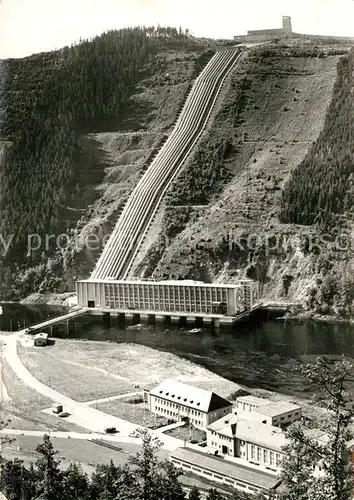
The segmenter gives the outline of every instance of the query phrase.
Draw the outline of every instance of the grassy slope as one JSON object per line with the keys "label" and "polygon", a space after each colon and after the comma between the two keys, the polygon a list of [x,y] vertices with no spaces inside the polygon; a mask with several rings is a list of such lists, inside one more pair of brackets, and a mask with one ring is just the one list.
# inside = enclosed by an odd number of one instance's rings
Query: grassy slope
{"label": "grassy slope", "polygon": [[[168,249],[154,255],[156,265],[150,268],[156,278],[179,278],[190,277],[208,280],[228,280],[246,274],[262,282],[264,295],[269,298],[302,298],[306,292],[306,287],[311,287],[316,281],[318,256],[313,253],[302,253],[295,240],[288,250],[281,247],[281,242],[300,234],[316,232],[314,228],[280,224],[278,217],[282,189],[291,172],[303,159],[312,143],[319,136],[331,99],[339,56],[333,55],[325,58],[311,57],[296,57],[287,49],[277,51],[270,57],[258,57],[257,52],[264,49],[256,49],[245,56],[232,75],[231,83],[220,112],[216,118],[208,138],[230,136],[234,143],[234,152],[224,161],[233,174],[233,180],[212,199],[199,217],[197,212],[183,231],[176,238],[169,240]],[[224,111],[238,99],[238,85],[245,72],[252,82],[251,88],[246,91],[246,105],[240,120],[235,121],[230,113]],[[276,246],[276,250],[267,250],[262,243],[273,235],[274,239],[270,243]]]}

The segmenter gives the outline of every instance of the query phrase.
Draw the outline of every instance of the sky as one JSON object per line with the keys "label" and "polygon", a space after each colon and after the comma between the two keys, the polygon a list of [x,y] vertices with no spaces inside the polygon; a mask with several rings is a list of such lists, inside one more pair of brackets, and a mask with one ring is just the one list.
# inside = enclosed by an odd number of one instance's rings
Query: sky
{"label": "sky", "polygon": [[160,0],[0,0],[0,59],[11,57],[22,57],[38,52],[57,49],[76,42],[81,38],[89,38],[110,29],[119,29],[126,26],[147,25],[165,25],[187,28],[196,36],[204,36],[214,38],[231,38],[237,34],[245,34],[248,29],[281,28],[282,15],[291,15],[293,30],[300,33],[345,36],[354,36],[354,0]]}

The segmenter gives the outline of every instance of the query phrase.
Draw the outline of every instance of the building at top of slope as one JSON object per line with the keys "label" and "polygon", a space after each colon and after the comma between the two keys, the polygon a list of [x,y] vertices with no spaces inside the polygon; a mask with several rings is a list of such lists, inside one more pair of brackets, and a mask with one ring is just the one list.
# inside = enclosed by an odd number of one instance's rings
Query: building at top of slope
{"label": "building at top of slope", "polygon": [[292,31],[291,17],[287,16],[283,16],[282,28],[278,29],[251,30],[247,31],[247,35],[234,36],[234,41],[245,42],[259,42],[275,40],[281,38],[293,38],[294,35]]}
{"label": "building at top of slope", "polygon": [[255,43],[280,40],[281,39],[299,39],[310,38],[332,40],[339,40],[345,42],[354,42],[354,37],[332,36],[324,35],[302,34],[293,32],[292,28],[291,17],[289,16],[283,16],[282,24],[282,28],[274,29],[252,30],[248,30],[247,34],[234,36],[234,41],[244,43]]}

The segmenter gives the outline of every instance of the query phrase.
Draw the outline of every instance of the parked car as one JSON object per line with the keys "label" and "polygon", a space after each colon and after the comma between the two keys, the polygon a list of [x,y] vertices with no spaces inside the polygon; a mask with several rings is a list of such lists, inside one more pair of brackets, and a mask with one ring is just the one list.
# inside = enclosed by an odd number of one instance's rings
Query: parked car
{"label": "parked car", "polygon": [[110,434],[118,433],[117,432],[117,431],[116,427],[109,427],[105,428],[105,433]]}
{"label": "parked car", "polygon": [[70,414],[67,412],[60,412],[58,415],[59,417],[64,418],[69,416]]}

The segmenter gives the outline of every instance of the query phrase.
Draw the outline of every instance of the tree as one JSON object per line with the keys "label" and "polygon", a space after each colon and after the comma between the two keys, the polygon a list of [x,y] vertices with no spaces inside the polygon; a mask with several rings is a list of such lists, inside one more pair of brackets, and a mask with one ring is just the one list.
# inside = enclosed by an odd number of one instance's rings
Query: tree
{"label": "tree", "polygon": [[48,435],[44,435],[43,442],[38,445],[36,449],[37,452],[40,456],[36,462],[37,472],[37,481],[36,486],[37,496],[36,500],[62,500],[64,493],[62,481],[62,474],[59,468],[60,461],[55,459],[58,452],[54,450],[52,443]]}
{"label": "tree", "polygon": [[[283,463],[282,476],[286,489],[284,500],[322,500],[330,498],[332,500],[348,500],[352,499],[353,481],[351,467],[348,456],[347,442],[354,437],[349,427],[354,415],[353,405],[347,388],[348,378],[354,367],[342,356],[341,360],[331,361],[319,357],[316,362],[300,366],[300,372],[306,381],[314,385],[315,393],[314,401],[327,411],[327,420],[319,425],[326,434],[327,439],[323,442],[309,437],[305,430],[301,429],[298,424],[291,427],[288,432],[290,443],[285,450],[287,455]],[[321,465],[324,475],[318,476],[312,472],[317,465]]]}
{"label": "tree", "polygon": [[64,472],[63,477],[63,483],[65,499],[66,498],[74,500],[84,500],[88,498],[89,488],[89,481],[87,476],[82,470],[81,466],[74,463],[69,465],[68,469]]}
{"label": "tree", "polygon": [[190,491],[188,498],[188,500],[201,500],[201,496],[199,491],[197,487],[194,485]]}
{"label": "tree", "polygon": [[134,467],[134,471],[141,489],[141,498],[144,500],[154,500],[164,498],[167,500],[182,500],[186,497],[178,480],[179,473],[176,469],[173,464],[167,461],[158,461],[156,454],[162,444],[157,438],[153,437],[149,431],[145,429],[139,432],[142,442],[142,450],[130,458],[130,462]]}
{"label": "tree", "polygon": [[207,500],[225,500],[224,494],[223,496],[219,491],[214,488],[211,488],[208,493]]}
{"label": "tree", "polygon": [[17,500],[22,497],[23,477],[23,462],[15,458],[12,462],[12,460],[3,462],[1,468],[1,489],[6,495],[9,500]]}
{"label": "tree", "polygon": [[310,486],[314,482],[313,471],[314,464],[318,462],[321,456],[321,450],[312,440],[305,436],[302,426],[302,424],[295,423],[287,432],[287,436],[290,442],[284,449],[285,453],[282,463],[282,478],[286,487],[286,500],[306,500],[309,498],[308,494]]}
{"label": "tree", "polygon": [[137,484],[134,474],[130,471],[128,467],[124,467],[116,466],[111,459],[108,465],[104,464],[98,465],[92,477],[91,492],[91,498],[99,500],[130,500],[138,499],[140,494],[140,490]]}

